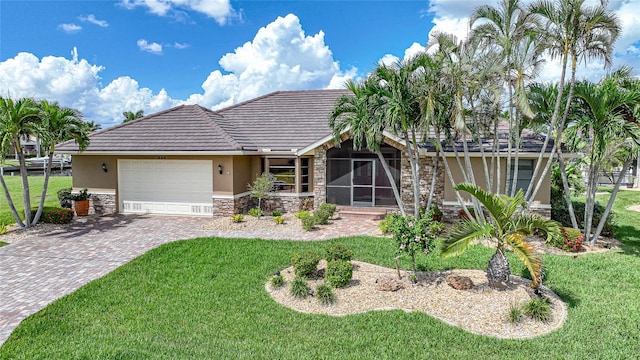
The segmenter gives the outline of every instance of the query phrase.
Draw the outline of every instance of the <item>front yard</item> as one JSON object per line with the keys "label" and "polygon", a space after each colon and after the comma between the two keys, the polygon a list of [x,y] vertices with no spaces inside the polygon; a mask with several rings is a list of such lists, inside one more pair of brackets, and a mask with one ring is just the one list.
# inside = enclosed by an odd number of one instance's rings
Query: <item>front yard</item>
{"label": "front yard", "polygon": [[[45,201],[45,206],[59,206],[59,202],[57,196],[57,191],[63,188],[67,188],[72,186],[72,178],[69,176],[51,176],[49,180],[47,195]],[[4,178],[16,208],[19,213],[23,216],[24,207],[23,204],[21,176],[5,176]],[[31,207],[38,207],[45,176],[29,176],[31,203]],[[16,222],[11,212],[6,198],[3,191],[0,195],[0,224],[10,225]]]}

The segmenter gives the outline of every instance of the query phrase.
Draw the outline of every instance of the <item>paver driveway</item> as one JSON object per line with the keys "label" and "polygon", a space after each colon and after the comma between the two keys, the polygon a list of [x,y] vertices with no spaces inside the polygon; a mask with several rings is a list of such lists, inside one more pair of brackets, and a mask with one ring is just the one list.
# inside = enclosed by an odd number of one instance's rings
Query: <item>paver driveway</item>
{"label": "paver driveway", "polygon": [[116,215],[99,218],[87,218],[85,222],[77,222],[65,229],[31,237],[0,248],[0,346],[4,343],[22,320],[40,310],[55,300],[72,292],[90,281],[101,277],[155,247],[174,240],[210,236],[241,237],[257,237],[274,239],[287,238],[297,240],[309,240],[370,233],[376,227],[375,222],[364,220],[340,220],[323,232],[277,234],[246,231],[221,231],[203,229],[211,218],[177,217],[141,215]]}

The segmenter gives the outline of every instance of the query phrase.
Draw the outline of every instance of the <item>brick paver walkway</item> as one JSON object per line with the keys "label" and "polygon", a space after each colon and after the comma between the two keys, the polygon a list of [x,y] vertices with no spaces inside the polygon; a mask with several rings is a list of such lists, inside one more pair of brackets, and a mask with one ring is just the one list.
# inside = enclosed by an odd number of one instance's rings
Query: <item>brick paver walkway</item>
{"label": "brick paver walkway", "polygon": [[84,222],[77,222],[68,228],[43,235],[37,235],[0,248],[0,346],[4,343],[22,320],[42,309],[55,300],[72,292],[90,281],[101,277],[155,247],[175,240],[209,236],[239,237],[273,239],[318,240],[351,235],[368,234],[375,230],[376,222],[368,220],[337,220],[325,230],[301,233],[280,233],[274,232],[205,230],[204,226],[210,222],[209,218],[125,215],[117,215],[112,217],[86,218]]}

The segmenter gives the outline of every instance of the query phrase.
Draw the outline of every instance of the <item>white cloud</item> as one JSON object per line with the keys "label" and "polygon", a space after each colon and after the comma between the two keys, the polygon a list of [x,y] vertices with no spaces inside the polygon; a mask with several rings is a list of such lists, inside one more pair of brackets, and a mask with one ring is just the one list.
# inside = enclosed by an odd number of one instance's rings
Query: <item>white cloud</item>
{"label": "white cloud", "polygon": [[177,49],[185,49],[191,46],[187,43],[184,43],[174,42],[173,47]]}
{"label": "white cloud", "polygon": [[140,50],[143,51],[158,55],[162,54],[162,52],[163,48],[161,44],[154,42],[149,43],[146,39],[140,39],[137,41],[137,45]]}
{"label": "white cloud", "polygon": [[121,5],[128,9],[132,9],[139,6],[147,8],[152,13],[159,16],[172,16],[179,19],[183,19],[185,15],[182,10],[196,11],[214,19],[218,24],[222,25],[226,24],[229,19],[236,18],[241,18],[241,14],[236,13],[230,4],[230,0],[122,0]]}
{"label": "white cloud", "polygon": [[107,27],[109,26],[107,21],[97,19],[94,14],[90,14],[86,16],[79,16],[78,19],[83,22],[86,22],[91,23],[97,25],[101,27]]}
{"label": "white cloud", "polygon": [[71,23],[69,24],[62,24],[58,25],[58,28],[65,32],[70,33],[74,33],[79,31],[83,28],[81,26]]}
{"label": "white cloud", "polygon": [[219,62],[224,71],[230,73],[224,74],[218,70],[211,73],[202,85],[204,93],[191,95],[186,103],[198,103],[204,106],[218,108],[255,97],[272,91],[283,90],[330,88],[341,87],[347,79],[354,77],[357,69],[351,69],[346,72],[341,71],[339,63],[334,61],[332,52],[324,42],[324,35],[322,31],[312,36],[306,36],[297,16],[290,14],[284,17],[278,17],[275,21],[260,29],[252,41],[248,42],[222,57]]}
{"label": "white cloud", "polygon": [[105,87],[101,86],[99,74],[104,67],[90,64],[84,59],[78,59],[77,49],[73,49],[71,60],[63,57],[46,56],[41,59],[30,53],[20,53],[15,56],[0,63],[0,95],[14,98],[27,97],[57,101],[62,105],[75,108],[83,112],[86,119],[96,121],[106,127],[122,122],[122,111],[136,111],[142,109],[148,114],[177,105],[178,101],[170,98],[164,88],[155,96],[149,88],[141,88],[135,80],[125,76],[114,80]]}

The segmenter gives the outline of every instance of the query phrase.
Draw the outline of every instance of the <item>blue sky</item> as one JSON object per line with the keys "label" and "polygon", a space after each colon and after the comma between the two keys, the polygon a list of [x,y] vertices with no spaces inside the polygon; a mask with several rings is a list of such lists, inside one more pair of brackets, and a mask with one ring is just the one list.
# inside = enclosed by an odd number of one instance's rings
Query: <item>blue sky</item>
{"label": "blue sky", "polygon": [[[468,0],[397,1],[262,1],[178,0],[66,1],[4,1],[0,1],[0,94],[13,97],[26,96],[55,100],[83,111],[85,117],[106,127],[121,122],[123,111],[143,109],[147,114],[184,103],[196,103],[216,109],[276,90],[332,88],[340,87],[346,79],[363,77],[379,60],[393,56],[399,58],[423,49],[431,30],[449,31],[464,37],[467,25],[466,18],[474,7],[486,2]],[[635,64],[640,53],[638,49],[640,7],[637,1],[610,1],[610,9],[618,11],[626,31],[617,48],[617,63]],[[593,63],[584,67],[585,76],[602,76],[601,64]],[[560,71],[551,64],[544,73],[550,80]]]}

